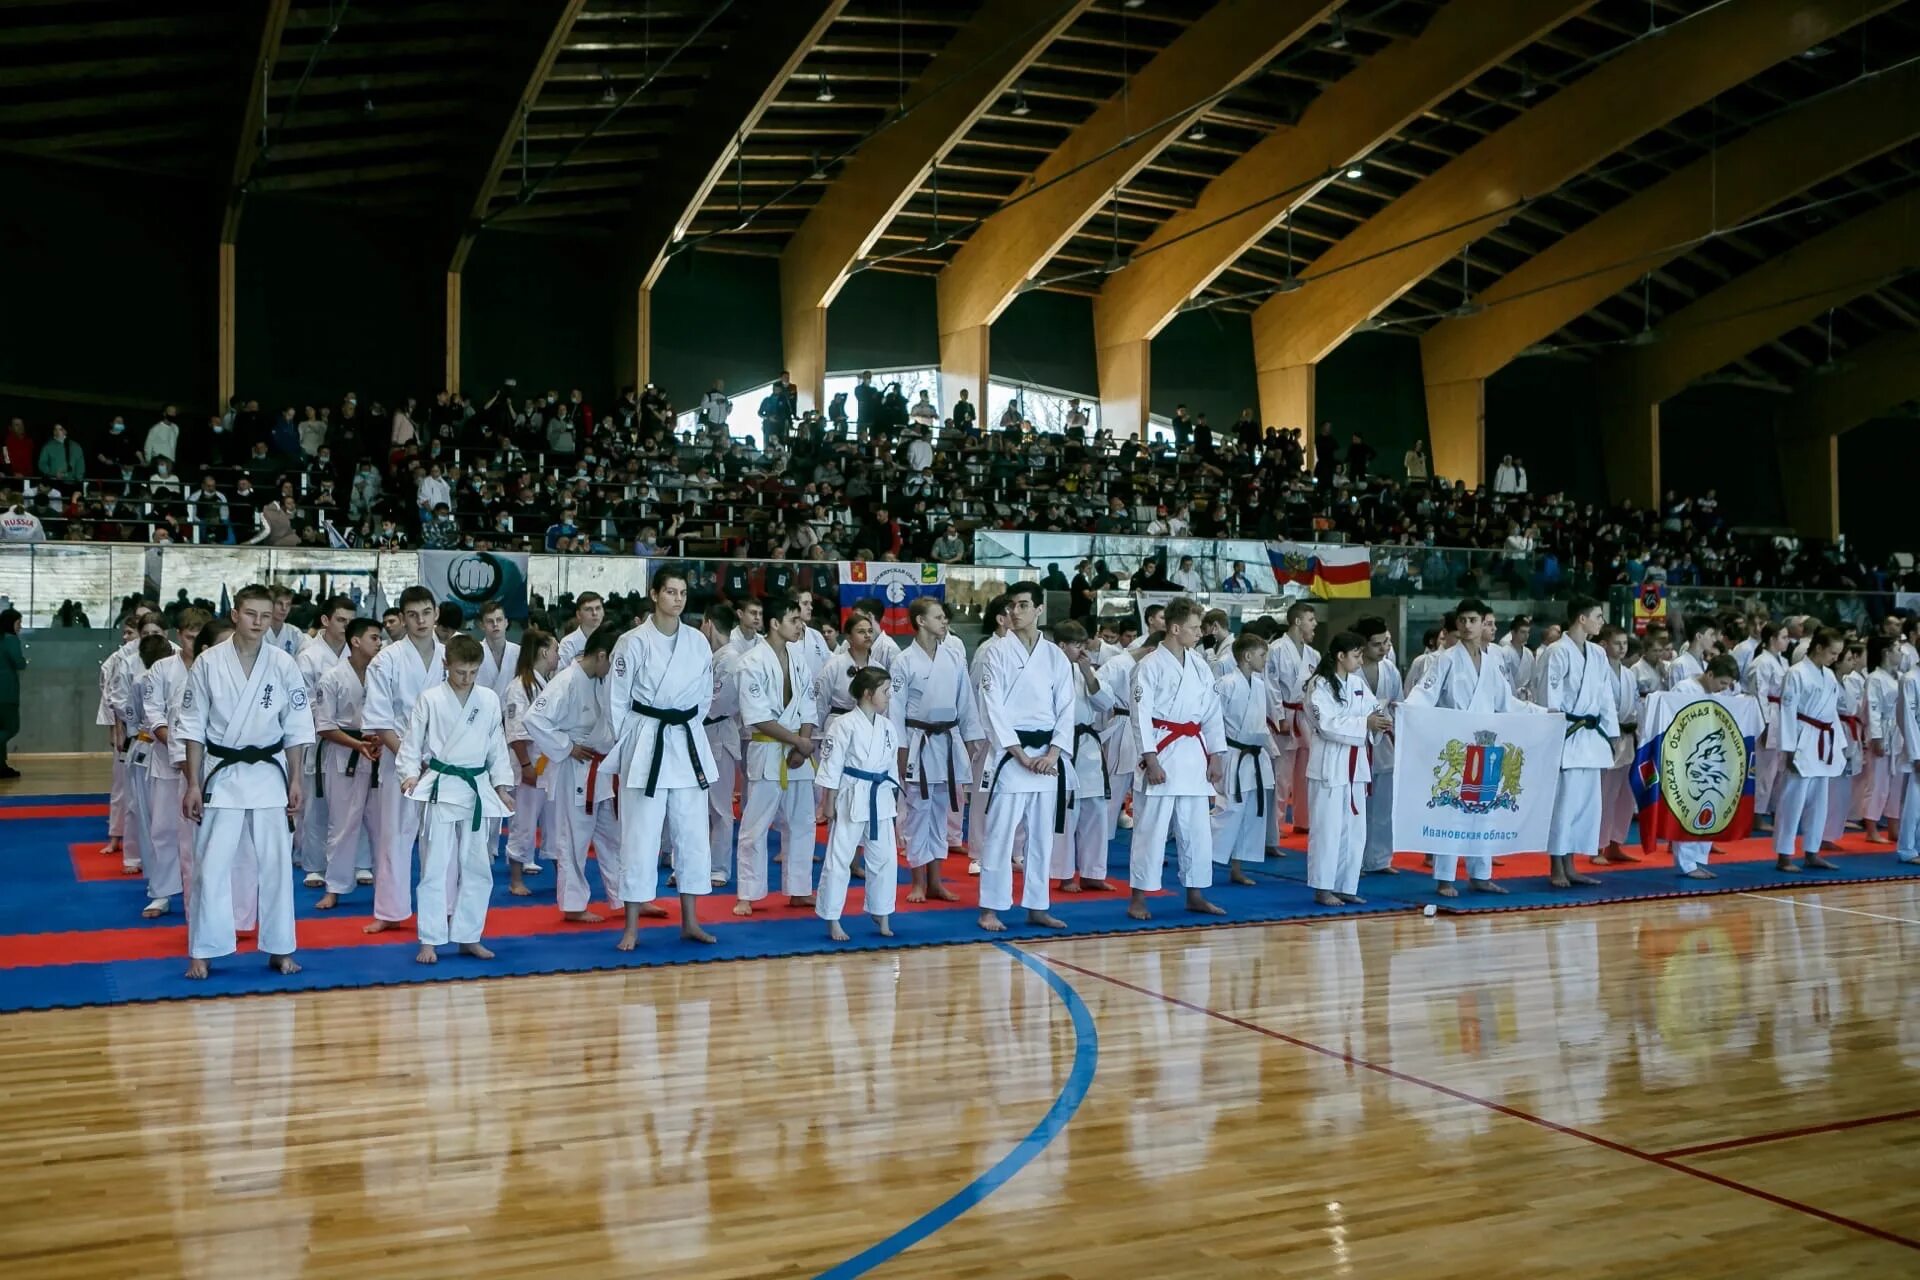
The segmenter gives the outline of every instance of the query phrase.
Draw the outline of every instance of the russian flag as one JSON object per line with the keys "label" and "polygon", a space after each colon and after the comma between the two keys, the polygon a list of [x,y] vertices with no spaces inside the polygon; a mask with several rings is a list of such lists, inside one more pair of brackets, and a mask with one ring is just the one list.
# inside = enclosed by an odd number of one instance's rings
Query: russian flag
{"label": "russian flag", "polygon": [[1367,598],[1371,596],[1370,548],[1363,546],[1291,542],[1268,543],[1269,560],[1279,586],[1294,583],[1304,587],[1317,598]]}
{"label": "russian flag", "polygon": [[[1702,840],[1700,831],[1690,830],[1662,795],[1660,749],[1663,734],[1656,734],[1638,748],[1631,767],[1630,780],[1636,805],[1642,848],[1651,853],[1663,842]],[[1748,734],[1742,738],[1747,760],[1746,777],[1732,817],[1725,827],[1706,837],[1714,841],[1732,841],[1746,838],[1751,834],[1755,802],[1755,736]],[[1719,815],[1704,807],[1695,819],[1701,827],[1710,830],[1718,825]]]}
{"label": "russian flag", "polygon": [[841,562],[839,604],[842,627],[857,600],[877,596],[884,604],[881,629],[890,636],[909,636],[914,632],[908,610],[915,600],[926,594],[944,600],[944,575],[940,565],[934,564],[879,562]]}

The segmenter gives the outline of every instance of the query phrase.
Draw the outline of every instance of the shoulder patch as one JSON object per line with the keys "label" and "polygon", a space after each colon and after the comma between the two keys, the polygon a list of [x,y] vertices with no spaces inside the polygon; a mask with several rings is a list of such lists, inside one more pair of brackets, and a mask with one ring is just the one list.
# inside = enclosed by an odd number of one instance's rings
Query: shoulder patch
{"label": "shoulder patch", "polygon": [[308,698],[304,689],[295,689],[291,695],[290,704],[293,710],[305,710],[308,706]]}

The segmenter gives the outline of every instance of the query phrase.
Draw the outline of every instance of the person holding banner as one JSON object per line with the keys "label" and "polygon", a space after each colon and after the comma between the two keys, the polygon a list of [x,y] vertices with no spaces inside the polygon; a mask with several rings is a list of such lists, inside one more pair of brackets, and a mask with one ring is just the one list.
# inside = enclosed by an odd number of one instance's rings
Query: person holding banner
{"label": "person holding banner", "polygon": [[[1649,705],[1645,712],[1650,722],[1641,735],[1644,739],[1664,733],[1681,704],[1702,696],[1725,700],[1724,695],[1738,688],[1738,663],[1731,655],[1719,655],[1710,659],[1701,675],[1682,679],[1668,695],[1662,695],[1665,704],[1657,708]],[[1671,846],[1677,870],[1681,876],[1691,879],[1712,879],[1718,877],[1708,867],[1712,846],[1710,841],[1672,840]]]}
{"label": "person holding banner", "polygon": [[[1838,724],[1839,686],[1831,668],[1843,650],[1844,640],[1837,630],[1821,627],[1811,636],[1805,658],[1792,666],[1782,687],[1780,711],[1780,747],[1786,762],[1786,776],[1779,802],[1774,835],[1776,870],[1786,872],[1804,869],[1832,870],[1837,868],[1818,854],[1826,820],[1829,779],[1844,772],[1845,757]],[[1803,837],[1801,869],[1792,865],[1795,837]]]}
{"label": "person holding banner", "polygon": [[[1319,906],[1363,905],[1357,890],[1367,837],[1367,810],[1364,789],[1371,780],[1372,737],[1391,731],[1392,722],[1360,675],[1367,641],[1354,631],[1335,634],[1307,687],[1307,719],[1312,735],[1308,750],[1307,775],[1314,789],[1309,802],[1317,816],[1308,836],[1308,882]],[[1488,654],[1489,665],[1499,660]]]}
{"label": "person holding banner", "polygon": [[[1362,874],[1398,875],[1393,865],[1392,797],[1396,747],[1392,726],[1373,735],[1369,748],[1370,782],[1367,791],[1367,818],[1365,844],[1361,865]],[[1383,617],[1371,616],[1360,619],[1354,629],[1366,643],[1359,674],[1384,713],[1391,719],[1394,708],[1404,696],[1404,686],[1392,655],[1391,631]]]}
{"label": "person holding banner", "polygon": [[1254,885],[1242,863],[1264,861],[1268,800],[1271,794],[1267,725],[1269,718],[1269,687],[1264,675],[1268,652],[1267,640],[1257,631],[1248,629],[1233,641],[1230,652],[1236,668],[1218,679],[1214,687],[1222,707],[1223,730],[1229,755],[1212,817],[1213,861],[1227,868],[1231,884]]}
{"label": "person holding banner", "polygon": [[983,788],[984,831],[977,852],[981,866],[979,927],[992,933],[1006,929],[998,913],[1012,908],[1015,837],[1024,830],[1023,902],[1030,924],[1063,929],[1064,923],[1048,913],[1051,836],[1065,828],[1068,793],[1062,760],[1070,760],[1074,737],[1073,683],[1067,658],[1037,628],[1045,594],[1037,582],[1020,582],[1007,593],[1008,634],[982,647],[978,696],[987,731],[989,757]]}
{"label": "person holding banner", "polygon": [[1686,627],[1686,647],[1669,665],[1666,672],[1666,687],[1671,690],[1682,680],[1702,674],[1718,639],[1717,623],[1711,615],[1700,613],[1688,619]]}
{"label": "person holding banner", "polygon": [[958,899],[940,880],[940,861],[950,848],[949,816],[960,813],[963,793],[974,785],[972,755],[984,740],[964,653],[949,644],[947,605],[937,597],[922,596],[908,608],[916,636],[893,664],[889,708],[900,753],[896,771],[904,786],[904,841],[911,878],[908,902]]}
{"label": "person holding banner", "polygon": [[1317,613],[1313,604],[1299,600],[1288,608],[1286,632],[1271,645],[1267,671],[1276,708],[1274,734],[1276,742],[1275,813],[1276,831],[1284,810],[1297,835],[1309,832],[1310,805],[1308,789],[1305,785],[1310,754],[1305,713],[1305,685],[1320,663],[1320,654],[1310,645],[1317,628]]}
{"label": "person holding banner", "polygon": [[1576,855],[1594,856],[1600,851],[1601,785],[1604,772],[1613,767],[1620,730],[1618,718],[1618,688],[1606,650],[1590,639],[1604,627],[1604,610],[1599,600],[1577,595],[1569,602],[1567,625],[1546,655],[1545,708],[1565,715],[1567,723],[1549,835],[1550,883],[1555,888],[1596,885],[1601,882],[1574,869]]}
{"label": "person holding banner", "polygon": [[1140,660],[1132,673],[1130,731],[1140,764],[1130,851],[1130,919],[1149,920],[1146,895],[1160,891],[1168,838],[1173,837],[1188,912],[1215,915],[1226,913],[1201,893],[1212,884],[1213,855],[1210,816],[1211,799],[1224,782],[1224,755],[1227,745],[1215,676],[1199,650],[1202,610],[1193,600],[1179,596],[1166,605],[1162,642]]}

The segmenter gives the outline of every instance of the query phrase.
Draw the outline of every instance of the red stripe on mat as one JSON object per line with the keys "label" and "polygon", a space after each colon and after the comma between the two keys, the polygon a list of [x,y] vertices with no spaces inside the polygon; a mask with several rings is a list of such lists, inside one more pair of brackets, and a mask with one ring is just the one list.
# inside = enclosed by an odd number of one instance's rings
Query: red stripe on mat
{"label": "red stripe on mat", "polygon": [[0,821],[40,819],[65,819],[109,816],[109,806],[105,804],[60,804],[56,805],[36,805],[0,806]]}
{"label": "red stripe on mat", "polygon": [[113,881],[139,878],[141,873],[127,873],[122,868],[122,857],[118,854],[106,854],[104,841],[69,844],[68,849],[75,879],[82,882]]}

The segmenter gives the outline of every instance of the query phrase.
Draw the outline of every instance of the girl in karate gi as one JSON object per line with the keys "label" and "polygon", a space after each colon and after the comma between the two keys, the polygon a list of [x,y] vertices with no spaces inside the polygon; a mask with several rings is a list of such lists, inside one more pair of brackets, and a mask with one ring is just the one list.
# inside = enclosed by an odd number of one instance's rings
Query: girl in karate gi
{"label": "girl in karate gi", "polygon": [[897,765],[898,740],[889,716],[891,676],[876,664],[853,672],[848,686],[854,709],[834,718],[822,745],[816,781],[820,792],[815,822],[831,823],[815,909],[818,917],[828,922],[830,939],[843,942],[849,939],[841,923],[855,852],[863,852],[866,869],[865,905],[881,936],[891,937],[890,917],[894,909],[896,893],[894,822],[899,785],[892,771]]}
{"label": "girl in karate gi", "polygon": [[1825,827],[1822,833],[1821,850],[1837,850],[1848,818],[1859,816],[1856,800],[1863,801],[1868,713],[1866,702],[1866,646],[1864,641],[1855,639],[1847,641],[1841,657],[1832,669],[1839,686],[1837,706],[1839,728],[1843,733],[1845,767],[1841,774],[1829,780]]}
{"label": "girl in karate gi", "polygon": [[172,896],[184,893],[183,859],[190,859],[193,832],[182,820],[179,764],[184,758],[184,744],[174,742],[169,717],[194,660],[199,633],[210,621],[208,613],[194,607],[181,611],[177,623],[181,650],[150,665],[140,685],[140,730],[153,741],[149,751],[149,810],[153,820],[154,861],[147,866],[149,900],[142,912],[144,919],[167,914]]}
{"label": "girl in karate gi", "polygon": [[1269,647],[1262,634],[1248,629],[1233,641],[1230,655],[1237,668],[1221,676],[1214,687],[1221,702],[1227,749],[1227,761],[1211,818],[1214,864],[1227,866],[1231,884],[1250,885],[1255,883],[1242,867],[1245,862],[1263,862],[1268,819],[1265,812],[1271,789],[1269,738],[1269,686],[1264,676]]}
{"label": "girl in karate gi", "polygon": [[1355,632],[1335,634],[1307,686],[1305,696],[1310,741],[1306,775],[1311,787],[1306,809],[1315,816],[1308,832],[1308,879],[1318,905],[1364,904],[1356,889],[1366,842],[1366,785],[1371,777],[1366,748],[1371,734],[1385,732],[1393,726],[1359,673],[1366,641]]}
{"label": "girl in karate gi", "polygon": [[1773,832],[1777,871],[1799,871],[1792,863],[1795,838],[1804,835],[1802,868],[1834,871],[1837,867],[1819,856],[1830,779],[1845,770],[1844,746],[1837,715],[1839,685],[1829,668],[1842,652],[1844,642],[1839,632],[1823,627],[1812,636],[1804,659],[1791,667],[1782,686],[1779,716],[1779,745],[1787,764]]}
{"label": "girl in karate gi", "polygon": [[1898,727],[1896,735],[1898,746],[1894,757],[1892,786],[1900,789],[1902,796],[1896,852],[1899,861],[1909,864],[1920,863],[1920,664],[1901,674],[1896,712]]}
{"label": "girl in karate gi", "polygon": [[1857,793],[1865,840],[1875,843],[1890,843],[1893,839],[1892,825],[1900,811],[1901,794],[1896,787],[1893,762],[1901,753],[1899,705],[1900,689],[1898,641],[1877,635],[1868,641],[1867,656],[1870,673],[1866,678],[1866,761]]}
{"label": "girl in karate gi", "polygon": [[537,852],[543,827],[551,834],[551,818],[543,822],[545,794],[539,782],[550,763],[535,745],[526,726],[526,715],[556,669],[559,642],[548,632],[529,627],[519,645],[515,669],[502,700],[504,737],[514,757],[518,778],[514,799],[514,821],[510,824],[506,848],[509,870],[509,894],[530,897],[531,891],[524,883],[525,874],[540,874]]}
{"label": "girl in karate gi", "polygon": [[[483,655],[479,640],[459,633],[446,643],[446,683],[428,688],[413,707],[396,765],[402,793],[425,808],[420,819],[422,853],[417,898],[418,964],[438,963],[437,947],[453,941],[463,954],[490,960],[494,955],[481,941],[493,883],[487,819],[511,816],[515,773],[504,737],[499,700],[492,690],[477,686]],[[451,876],[454,901],[447,902]]]}

